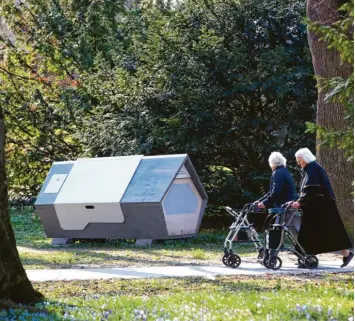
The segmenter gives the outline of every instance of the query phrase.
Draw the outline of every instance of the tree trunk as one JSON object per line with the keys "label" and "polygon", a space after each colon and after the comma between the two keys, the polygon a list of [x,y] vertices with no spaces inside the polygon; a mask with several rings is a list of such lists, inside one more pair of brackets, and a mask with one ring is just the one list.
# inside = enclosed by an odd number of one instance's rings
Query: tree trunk
{"label": "tree trunk", "polygon": [[[337,198],[337,205],[345,225],[348,231],[353,235],[354,221],[353,208],[352,183],[354,179],[353,166],[352,162],[347,162],[343,151],[335,148],[331,148],[321,147],[317,152],[317,156],[319,161],[325,169],[329,176]],[[314,70],[317,77],[329,79],[336,76],[344,78],[348,78],[351,74],[353,69],[351,65],[342,63],[339,55],[337,51],[327,48],[327,44],[323,41],[319,41],[319,37],[308,29],[308,40],[311,51]],[[318,90],[317,115],[317,124],[325,127],[329,129],[341,130],[345,130],[348,126],[344,117],[344,106],[339,103],[328,103],[324,102],[325,93]],[[329,26],[339,19],[339,12],[337,11],[340,5],[344,3],[344,0],[307,0],[307,15],[310,20]]]}
{"label": "tree trunk", "polygon": [[0,105],[0,307],[1,305],[1,301],[6,302],[9,300],[18,303],[28,304],[40,301],[43,297],[40,293],[33,289],[32,285],[28,279],[21,262],[19,256],[16,246],[15,236],[11,224],[8,209],[8,194],[5,167],[5,125],[3,112]]}

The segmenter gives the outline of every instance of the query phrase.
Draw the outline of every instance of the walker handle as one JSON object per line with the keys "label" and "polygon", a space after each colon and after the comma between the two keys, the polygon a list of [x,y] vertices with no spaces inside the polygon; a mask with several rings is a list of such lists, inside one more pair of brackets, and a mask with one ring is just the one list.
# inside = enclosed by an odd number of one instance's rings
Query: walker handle
{"label": "walker handle", "polygon": [[234,217],[238,217],[238,214],[231,208],[227,206],[225,208],[228,213],[232,216]]}
{"label": "walker handle", "polygon": [[288,210],[292,208],[292,203],[290,204],[286,203],[282,205],[281,208],[283,208],[287,210]]}

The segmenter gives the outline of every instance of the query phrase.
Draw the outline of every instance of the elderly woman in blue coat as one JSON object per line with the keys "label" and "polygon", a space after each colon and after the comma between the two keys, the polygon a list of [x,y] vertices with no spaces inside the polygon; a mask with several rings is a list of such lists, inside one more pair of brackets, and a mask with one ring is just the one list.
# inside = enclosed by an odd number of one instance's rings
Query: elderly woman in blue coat
{"label": "elderly woman in blue coat", "polygon": [[[341,267],[347,266],[355,254],[347,250],[353,246],[345,230],[344,226],[337,208],[335,195],[326,172],[321,165],[316,162],[316,158],[308,148],[302,148],[295,153],[296,161],[302,169],[301,176],[302,174],[300,193],[298,200],[292,203],[292,208],[301,208],[303,213],[301,225],[298,238],[299,242],[306,252],[308,254],[314,255],[327,252],[340,251],[343,256],[343,263]],[[305,266],[300,265],[301,268]]]}
{"label": "elderly woman in blue coat", "polygon": [[270,166],[272,170],[270,185],[270,191],[257,201],[253,204],[257,204],[259,208],[271,208],[280,207],[287,202],[294,200],[296,197],[296,193],[294,181],[291,175],[286,167],[286,160],[281,153],[277,152],[272,152],[269,157],[268,161]]}

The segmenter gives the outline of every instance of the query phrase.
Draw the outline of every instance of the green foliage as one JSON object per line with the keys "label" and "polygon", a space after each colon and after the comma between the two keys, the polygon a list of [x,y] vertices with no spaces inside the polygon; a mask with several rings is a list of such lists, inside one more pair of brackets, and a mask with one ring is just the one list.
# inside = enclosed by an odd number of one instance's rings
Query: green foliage
{"label": "green foliage", "polygon": [[[143,2],[142,6],[124,6],[122,1],[75,1],[65,0],[39,1],[31,0],[15,5],[12,0],[5,0],[0,12],[15,35],[15,46],[3,38],[5,49],[0,98],[7,104],[8,142],[8,163],[11,191],[35,195],[52,161],[87,156],[126,155],[140,153],[149,155],[173,153],[188,153],[208,190],[214,205],[236,204],[253,199],[267,189],[270,172],[267,161],[270,152],[277,149],[292,157],[298,147],[312,144],[312,136],[304,133],[304,121],[314,121],[316,92],[305,26],[302,22],[305,11],[304,1],[271,2],[264,0],[252,1],[188,0],[173,6]],[[214,169],[228,167],[231,173]]]}
{"label": "green foliage", "polygon": [[[100,67],[95,74],[90,74],[84,84],[98,103],[92,110],[94,115],[87,119],[88,124],[82,134],[83,139],[94,154],[99,156],[139,153],[150,154],[189,153],[205,185],[213,185],[210,180],[215,179],[203,174],[213,166],[224,166],[230,168],[244,195],[249,200],[259,194],[261,182],[256,179],[270,173],[266,160],[271,150],[280,150],[291,155],[300,144],[305,144],[306,136],[301,133],[304,128],[304,120],[314,120],[315,93],[311,62],[307,44],[305,27],[301,22],[305,4],[298,2],[271,3],[264,1],[244,1],[239,4],[233,1],[186,1],[173,9],[152,7],[135,11],[134,16],[126,16],[126,27],[130,28],[134,52],[126,53],[132,62],[128,67],[118,63],[113,68],[102,57],[98,57],[95,64]],[[227,194],[214,203],[219,205],[240,200],[235,190],[214,185],[211,190],[224,189]]]}
{"label": "green foliage", "polygon": [[212,204],[217,204],[226,206],[232,204],[239,203],[241,202],[236,201],[241,198],[242,194],[242,189],[237,183],[233,174],[232,170],[225,167],[219,166],[210,166],[202,170],[200,174],[200,179],[204,182],[204,186],[209,196],[209,202]]}
{"label": "green foliage", "polygon": [[[312,133],[316,132],[318,137],[323,145],[337,148],[345,151],[349,161],[354,160],[354,73],[352,73],[349,78],[345,79],[340,77],[334,77],[330,79],[319,79],[319,90],[326,93],[324,100],[330,103],[339,103],[343,105],[345,109],[345,118],[349,127],[343,130],[334,130],[311,123],[307,123],[307,131]],[[320,35],[319,41],[323,41],[327,43],[329,49],[333,49],[338,52],[343,63],[353,66],[354,62],[354,41],[353,37],[354,7],[354,1],[352,0],[343,5],[339,9],[342,18],[330,26],[325,26],[315,22],[309,22],[310,30]]]}
{"label": "green foliage", "polygon": [[[53,37],[41,38],[42,34],[37,26],[41,23],[37,18],[30,1],[23,4],[16,5],[10,1],[3,1],[0,14],[5,20],[9,29],[14,36],[12,40],[4,34],[0,34],[2,56],[0,60],[0,104],[4,111],[7,128],[7,136],[6,157],[10,190],[10,194],[26,196],[36,195],[50,166],[53,161],[73,158],[79,154],[81,147],[74,135],[80,124],[80,118],[76,117],[77,112],[75,96],[75,81],[69,78],[66,62],[62,60],[52,44],[56,41]],[[41,49],[47,53],[41,55]],[[43,3],[38,2],[38,6]]]}
{"label": "green foliage", "polygon": [[[125,42],[120,36],[115,23],[117,15],[124,10],[122,1],[107,1],[103,3],[96,1],[30,1],[23,2],[3,1],[0,11],[0,16],[4,17],[9,32],[0,34],[0,44],[4,53],[0,59],[0,103],[4,109],[7,127],[7,159],[8,175],[11,195],[21,196],[31,196],[36,195],[52,162],[71,159],[91,154],[77,137],[79,131],[83,129],[83,120],[84,112],[90,109],[92,102],[89,95],[81,88],[81,74],[94,69],[93,60],[94,55],[101,55],[109,62],[113,54],[118,55]],[[6,37],[12,33],[14,37]]]}
{"label": "green foliage", "polygon": [[11,224],[13,227],[15,233],[17,245],[21,246],[42,247],[46,247],[50,245],[50,240],[46,236],[42,225],[38,215],[34,212],[33,208],[29,207],[23,207],[19,208],[10,208],[10,214]]}

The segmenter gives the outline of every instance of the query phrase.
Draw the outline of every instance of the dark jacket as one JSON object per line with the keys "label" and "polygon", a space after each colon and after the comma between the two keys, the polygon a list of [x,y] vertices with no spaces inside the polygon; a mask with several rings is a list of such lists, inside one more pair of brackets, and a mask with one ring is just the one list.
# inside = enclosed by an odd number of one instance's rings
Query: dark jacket
{"label": "dark jacket", "polygon": [[273,172],[271,177],[270,186],[270,191],[262,197],[259,201],[263,203],[267,208],[279,207],[285,203],[294,200],[296,196],[296,191],[294,181],[291,175],[287,169],[283,166],[279,166]]}
{"label": "dark jacket", "polygon": [[302,212],[303,212],[301,225],[298,238],[299,243],[303,247],[307,254],[316,254],[342,250],[352,247],[351,242],[346,232],[336,205],[335,195],[328,177],[324,169],[315,161],[308,164],[302,171],[302,175],[300,195],[298,201],[301,205]]}

